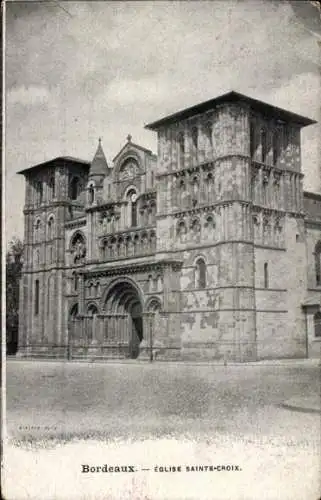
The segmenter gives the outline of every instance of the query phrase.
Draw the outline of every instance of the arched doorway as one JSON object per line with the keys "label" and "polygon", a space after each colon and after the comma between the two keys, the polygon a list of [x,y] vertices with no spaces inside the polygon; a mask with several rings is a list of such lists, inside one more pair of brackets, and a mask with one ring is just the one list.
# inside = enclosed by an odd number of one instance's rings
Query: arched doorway
{"label": "arched doorway", "polygon": [[140,344],[143,339],[142,303],[140,293],[137,287],[129,279],[118,281],[110,287],[107,292],[104,304],[104,312],[108,315],[107,328],[107,336],[113,339],[115,343],[122,344],[128,351],[128,356],[133,359],[138,358]]}

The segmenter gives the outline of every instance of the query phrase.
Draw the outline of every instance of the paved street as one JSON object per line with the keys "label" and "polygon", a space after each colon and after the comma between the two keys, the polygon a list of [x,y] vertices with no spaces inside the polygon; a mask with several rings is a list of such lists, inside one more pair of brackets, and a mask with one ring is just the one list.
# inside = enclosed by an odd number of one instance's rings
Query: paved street
{"label": "paved street", "polygon": [[[65,498],[116,498],[173,499],[222,498],[241,499],[260,498],[301,499],[318,498],[320,463],[320,418],[316,408],[320,387],[320,368],[316,362],[291,362],[276,364],[236,365],[232,366],[154,363],[77,363],[9,360],[7,364],[7,429],[10,442],[7,454],[8,468],[13,467],[16,460],[23,464],[30,480],[28,485],[15,480],[8,483],[14,494],[11,498]],[[174,473],[165,481],[165,473],[141,472],[122,480],[111,474],[112,482],[103,474],[92,474],[90,483],[80,471],[83,463],[102,465],[111,462],[124,464],[130,460],[140,467],[152,468],[157,464],[237,464],[243,471],[214,473]],[[44,480],[49,469],[65,479],[63,489]],[[30,457],[34,457],[39,465],[37,472],[31,467]],[[282,406],[285,402],[296,402],[297,409]],[[314,401],[314,405],[307,404],[300,410],[299,401]],[[23,496],[27,488],[29,496]],[[189,491],[185,493],[186,483]]]}

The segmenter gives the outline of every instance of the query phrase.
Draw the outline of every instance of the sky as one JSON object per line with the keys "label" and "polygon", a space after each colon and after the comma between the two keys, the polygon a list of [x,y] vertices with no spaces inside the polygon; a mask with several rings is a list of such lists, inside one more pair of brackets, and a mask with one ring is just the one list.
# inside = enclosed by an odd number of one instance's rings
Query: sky
{"label": "sky", "polygon": [[[317,11],[309,2],[294,2],[267,0],[158,1],[89,2],[83,1],[6,2],[5,89],[5,164],[6,236],[8,241],[13,237],[23,237],[24,178],[15,172],[61,155],[74,156],[90,161],[93,157],[100,137],[109,164],[131,133],[132,141],[157,152],[156,133],[144,129],[144,125],[169,114],[233,90],[317,120],[321,120],[320,51],[316,41],[321,32]],[[302,130],[302,163],[305,190],[320,191],[320,162],[318,156],[320,125],[314,125]]]}

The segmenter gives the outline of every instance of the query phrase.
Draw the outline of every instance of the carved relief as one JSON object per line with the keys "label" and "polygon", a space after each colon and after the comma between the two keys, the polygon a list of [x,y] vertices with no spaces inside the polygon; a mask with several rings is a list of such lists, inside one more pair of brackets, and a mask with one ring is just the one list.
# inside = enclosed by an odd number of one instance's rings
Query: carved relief
{"label": "carved relief", "polygon": [[136,161],[132,159],[129,159],[122,165],[119,171],[119,175],[118,176],[119,180],[123,181],[125,180],[132,179],[138,175],[139,173],[139,169],[138,165]]}
{"label": "carved relief", "polygon": [[84,237],[82,234],[78,233],[73,237],[71,245],[71,252],[74,264],[79,264],[84,262],[86,254],[86,246]]}

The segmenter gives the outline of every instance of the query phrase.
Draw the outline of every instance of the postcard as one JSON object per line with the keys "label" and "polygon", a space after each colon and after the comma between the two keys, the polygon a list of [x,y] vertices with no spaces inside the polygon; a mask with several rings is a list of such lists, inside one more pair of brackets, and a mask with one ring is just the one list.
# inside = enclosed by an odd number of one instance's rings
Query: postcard
{"label": "postcard", "polygon": [[321,14],[319,1],[45,1],[6,1],[3,6],[4,267],[3,295],[6,317],[3,334],[2,405],[2,496],[7,500],[258,500],[318,500],[321,496],[320,474],[321,220]]}

